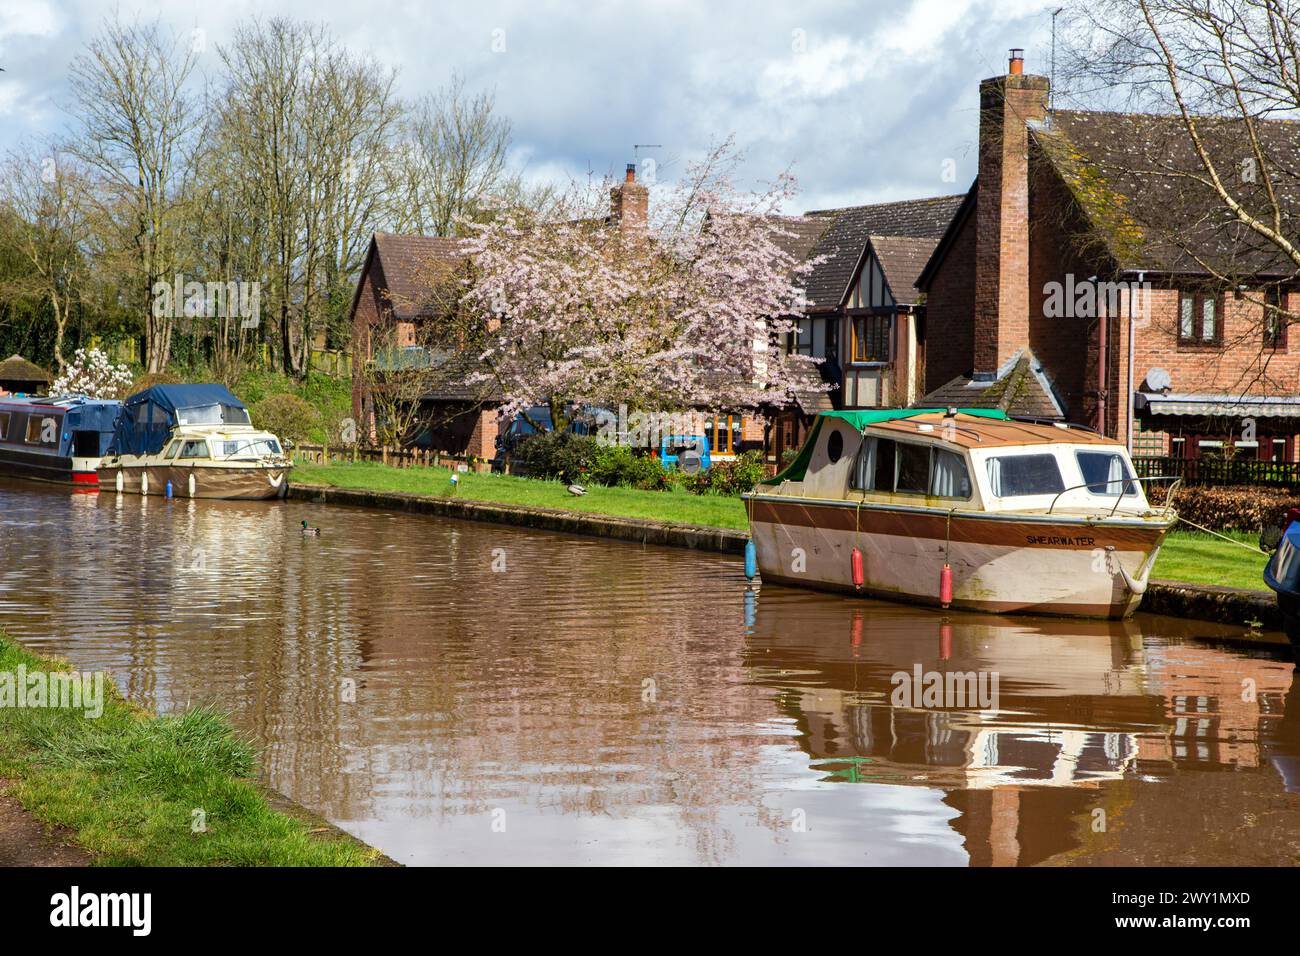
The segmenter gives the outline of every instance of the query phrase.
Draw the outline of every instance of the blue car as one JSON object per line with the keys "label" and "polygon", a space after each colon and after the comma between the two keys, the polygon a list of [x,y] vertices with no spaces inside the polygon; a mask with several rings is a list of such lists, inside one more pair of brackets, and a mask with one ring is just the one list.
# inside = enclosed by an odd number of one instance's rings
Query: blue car
{"label": "blue car", "polygon": [[662,466],[666,469],[675,468],[689,474],[708,470],[711,466],[710,443],[706,435],[694,435],[692,436],[664,436],[661,441],[659,455]]}

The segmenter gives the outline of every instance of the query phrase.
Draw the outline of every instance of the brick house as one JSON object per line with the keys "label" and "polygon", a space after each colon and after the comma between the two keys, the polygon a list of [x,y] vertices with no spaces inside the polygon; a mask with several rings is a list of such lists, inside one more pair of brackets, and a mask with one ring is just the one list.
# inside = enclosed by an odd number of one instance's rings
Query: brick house
{"label": "brick house", "polygon": [[786,450],[800,446],[815,413],[829,408],[863,408],[908,405],[922,395],[925,341],[925,306],[914,284],[965,198],[960,195],[813,211],[781,222],[789,236],[781,244],[800,261],[815,261],[803,278],[805,297],[802,311],[793,317],[799,329],[786,343],[787,349],[823,359],[818,368],[826,391],[811,392],[794,407],[775,413],[767,445],[770,456],[778,460]]}
{"label": "brick house", "polygon": [[[465,354],[429,354],[422,344],[421,326],[453,302],[453,297],[429,287],[434,274],[455,278],[470,266],[463,239],[377,233],[372,238],[359,278],[351,310],[353,369],[398,368],[413,362],[432,363],[438,367],[437,388],[421,396],[423,418],[427,423],[413,444],[455,454],[493,458],[498,435],[508,423],[499,420],[500,395],[465,385],[470,372]],[[727,458],[746,449],[763,447],[766,420],[761,412],[750,409],[719,410],[705,418],[705,426],[715,457]],[[624,181],[610,189],[610,212],[603,222],[629,232],[647,229],[649,189],[636,180],[634,165],[628,164]],[[373,435],[375,408],[368,376],[354,371],[352,404],[354,419]],[[818,222],[815,235],[820,236],[826,224]],[[807,253],[809,246],[799,245],[799,254]]]}
{"label": "brick house", "polygon": [[[917,405],[1000,407],[1020,415],[1084,423],[1130,444],[1136,455],[1189,457],[1229,454],[1265,460],[1295,461],[1300,430],[1300,341],[1288,342],[1285,311],[1300,308],[1295,264],[1232,225],[1205,191],[1180,174],[1199,167],[1178,117],[1049,109],[1047,78],[1023,74],[1023,61],[1014,50],[1008,74],[980,83],[979,174],[916,282],[926,304],[925,393]],[[1201,133],[1215,159],[1235,171],[1243,133],[1229,120],[1206,120]],[[1259,125],[1273,155],[1300,158],[1293,124],[1267,120]],[[1297,233],[1297,196],[1284,197],[1287,235]]]}
{"label": "brick house", "polygon": [[421,427],[410,444],[455,454],[491,458],[495,451],[499,398],[486,389],[466,385],[462,356],[432,353],[424,347],[421,329],[450,299],[437,293],[438,275],[450,282],[468,266],[463,239],[375,233],[368,248],[351,308],[353,375],[352,413],[363,434],[374,436],[376,410],[371,383],[386,370],[396,371],[416,365],[436,372],[426,376],[430,389],[419,396]]}

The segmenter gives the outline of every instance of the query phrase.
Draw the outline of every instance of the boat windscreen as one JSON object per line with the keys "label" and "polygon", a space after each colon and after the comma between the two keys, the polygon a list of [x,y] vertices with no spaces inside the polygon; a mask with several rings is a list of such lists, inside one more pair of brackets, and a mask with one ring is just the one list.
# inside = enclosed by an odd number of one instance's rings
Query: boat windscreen
{"label": "boat windscreen", "polygon": [[212,424],[251,424],[247,409],[227,404],[213,404],[202,406],[180,408],[176,410],[177,423],[181,425]]}

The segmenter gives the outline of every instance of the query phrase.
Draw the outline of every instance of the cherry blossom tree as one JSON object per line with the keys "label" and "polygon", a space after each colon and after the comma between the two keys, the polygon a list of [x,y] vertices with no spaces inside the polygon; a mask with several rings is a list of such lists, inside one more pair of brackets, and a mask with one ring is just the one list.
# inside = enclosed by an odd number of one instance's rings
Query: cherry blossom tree
{"label": "cherry blossom tree", "polygon": [[[645,229],[623,229],[607,215],[608,183],[574,186],[544,223],[508,212],[488,223],[472,225],[468,251],[472,265],[455,308],[435,310],[445,346],[475,350],[478,362],[469,383],[489,386],[504,398],[503,411],[508,416],[538,405],[549,406],[556,429],[565,429],[575,410],[585,405],[646,410],[745,408],[789,402],[797,392],[821,386],[811,358],[786,352],[777,345],[793,327],[791,316],[802,299],[801,278],[813,263],[799,262],[782,248],[781,208],[795,195],[795,179],[784,173],[764,192],[741,192],[730,183],[739,158],[730,139],[715,148],[654,203]],[[447,283],[431,277],[430,288]]]}
{"label": "cherry blossom tree", "polygon": [[76,351],[72,363],[66,365],[51,387],[51,394],[56,396],[78,394],[94,399],[110,399],[120,397],[132,382],[131,374],[125,365],[111,363],[107,355],[98,349],[82,349]]}

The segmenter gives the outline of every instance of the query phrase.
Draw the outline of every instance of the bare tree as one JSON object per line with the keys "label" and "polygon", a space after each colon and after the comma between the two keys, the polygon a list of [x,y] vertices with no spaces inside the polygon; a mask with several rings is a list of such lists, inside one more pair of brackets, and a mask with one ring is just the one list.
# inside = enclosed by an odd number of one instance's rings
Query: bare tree
{"label": "bare tree", "polygon": [[479,222],[488,212],[488,208],[507,194],[518,195],[522,187],[506,166],[512,124],[496,113],[493,93],[469,94],[461,77],[453,76],[449,84],[436,94],[422,98],[412,108],[402,130],[402,141],[395,152],[391,172],[396,227],[400,230],[439,236],[462,235],[461,218]]}
{"label": "bare tree", "polygon": [[276,18],[264,23],[254,20],[239,27],[232,42],[219,50],[229,78],[219,100],[223,130],[239,144],[238,166],[257,217],[267,232],[267,300],[277,319],[280,363],[285,373],[300,377],[307,372],[316,324],[326,303],[337,302],[341,280],[359,266],[365,237],[377,225],[382,202],[379,169],[396,113],[391,94],[393,73],[342,49],[324,27]]}
{"label": "bare tree", "polygon": [[79,129],[68,147],[96,175],[98,188],[92,195],[104,222],[114,226],[120,244],[131,251],[130,273],[126,293],[132,306],[144,312],[145,361],[148,372],[160,372],[168,362],[173,326],[171,315],[154,315],[150,305],[154,283],[170,280],[177,256],[177,240],[184,201],[184,184],[199,118],[197,100],[188,87],[195,65],[195,51],[156,22],[126,24],[116,17],[108,22],[71,66],[71,85],[77,102]]}
{"label": "bare tree", "polygon": [[1137,224],[1147,234],[1171,246],[1221,287],[1251,285],[1246,294],[1258,301],[1263,322],[1296,321],[1296,311],[1283,309],[1256,280],[1266,268],[1284,282],[1300,273],[1300,130],[1293,121],[1300,109],[1300,5],[1293,0],[1083,0],[1072,8],[1065,75],[1074,99],[1117,102],[1130,110],[1167,114],[1175,118],[1172,138],[1151,137],[1152,149],[1133,151],[1124,173],[1141,173],[1160,183],[1166,197],[1148,207],[1160,213]]}
{"label": "bare tree", "polygon": [[4,284],[5,293],[48,303],[55,327],[54,356],[60,370],[67,364],[61,351],[74,305],[79,301],[89,280],[89,267],[84,247],[86,228],[84,215],[86,181],[72,157],[30,147],[9,154],[0,183],[0,201],[6,208],[9,238],[30,271]]}

